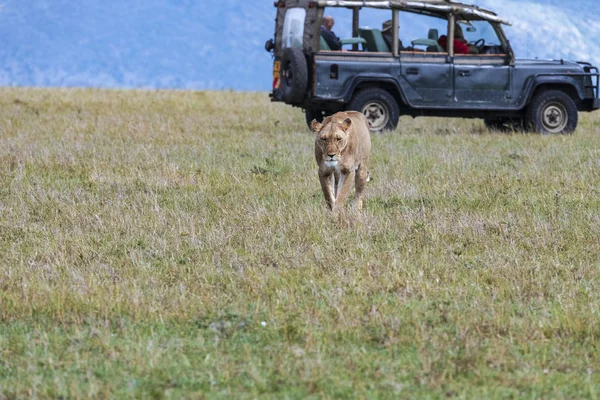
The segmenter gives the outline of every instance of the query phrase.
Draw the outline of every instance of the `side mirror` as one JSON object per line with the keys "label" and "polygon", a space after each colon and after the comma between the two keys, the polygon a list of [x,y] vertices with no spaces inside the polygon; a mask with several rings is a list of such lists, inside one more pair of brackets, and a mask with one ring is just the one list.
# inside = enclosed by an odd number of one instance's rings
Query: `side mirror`
{"label": "side mirror", "polygon": [[271,52],[275,47],[275,45],[273,39],[270,39],[266,41],[265,45],[265,49],[267,52]]}

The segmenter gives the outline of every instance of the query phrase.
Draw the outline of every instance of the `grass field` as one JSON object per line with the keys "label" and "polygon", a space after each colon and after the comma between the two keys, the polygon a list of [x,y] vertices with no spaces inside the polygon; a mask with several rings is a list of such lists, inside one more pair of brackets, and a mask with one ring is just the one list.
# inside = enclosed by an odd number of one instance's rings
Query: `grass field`
{"label": "grass field", "polygon": [[372,181],[368,184],[363,214],[333,216],[326,208],[317,177],[312,138],[300,110],[270,102],[267,93],[10,89],[0,88],[0,398],[453,398],[598,398],[600,394],[600,113],[581,113],[579,129],[571,136],[488,133],[480,120],[402,118],[398,131],[373,136]]}

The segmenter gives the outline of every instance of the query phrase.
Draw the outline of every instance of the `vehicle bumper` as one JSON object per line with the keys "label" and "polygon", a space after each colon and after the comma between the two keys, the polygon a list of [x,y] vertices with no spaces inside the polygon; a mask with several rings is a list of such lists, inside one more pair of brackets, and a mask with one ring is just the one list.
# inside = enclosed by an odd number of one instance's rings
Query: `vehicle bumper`
{"label": "vehicle bumper", "polygon": [[600,109],[600,98],[594,98],[592,104],[592,109],[595,110]]}

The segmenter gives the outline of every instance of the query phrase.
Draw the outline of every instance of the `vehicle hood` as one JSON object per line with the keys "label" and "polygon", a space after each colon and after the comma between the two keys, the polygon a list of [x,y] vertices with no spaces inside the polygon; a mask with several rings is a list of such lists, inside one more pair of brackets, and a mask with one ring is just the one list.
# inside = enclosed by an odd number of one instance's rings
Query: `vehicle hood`
{"label": "vehicle hood", "polygon": [[583,69],[582,65],[572,61],[563,60],[541,59],[521,59],[517,58],[515,61],[516,64],[522,66],[536,66],[540,67],[547,66],[563,66],[567,68],[572,68]]}

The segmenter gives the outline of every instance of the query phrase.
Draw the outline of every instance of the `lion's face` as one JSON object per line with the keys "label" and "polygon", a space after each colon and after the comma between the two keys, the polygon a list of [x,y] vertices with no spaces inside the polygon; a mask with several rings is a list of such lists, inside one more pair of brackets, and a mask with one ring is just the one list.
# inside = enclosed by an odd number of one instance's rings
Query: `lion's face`
{"label": "lion's face", "polygon": [[341,153],[348,143],[348,131],[352,123],[351,119],[347,118],[342,121],[335,121],[328,117],[321,124],[314,119],[311,124],[312,131],[316,133],[316,143],[321,150],[323,161],[328,165],[336,165],[341,159]]}

